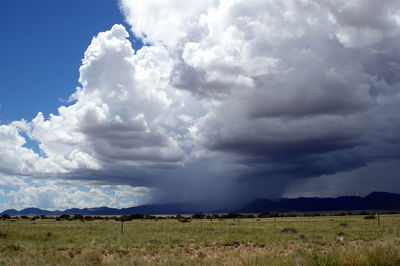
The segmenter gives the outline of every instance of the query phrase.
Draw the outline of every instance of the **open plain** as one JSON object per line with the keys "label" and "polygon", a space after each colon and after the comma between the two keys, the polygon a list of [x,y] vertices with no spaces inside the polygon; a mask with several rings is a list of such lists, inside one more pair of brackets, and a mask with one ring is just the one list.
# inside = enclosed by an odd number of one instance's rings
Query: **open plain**
{"label": "open plain", "polygon": [[400,215],[381,215],[378,225],[378,219],[367,219],[361,215],[348,215],[344,216],[289,217],[238,219],[194,219],[184,222],[173,219],[158,219],[125,221],[121,232],[122,222],[113,220],[75,221],[57,221],[53,219],[38,219],[34,221],[28,219],[4,220],[0,222],[0,265],[167,265],[400,265]]}

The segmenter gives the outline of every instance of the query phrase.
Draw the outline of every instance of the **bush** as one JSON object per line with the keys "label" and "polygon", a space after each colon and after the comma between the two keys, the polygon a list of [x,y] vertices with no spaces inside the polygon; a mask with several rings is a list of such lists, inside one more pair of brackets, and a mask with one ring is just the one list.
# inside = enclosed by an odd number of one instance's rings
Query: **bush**
{"label": "bush", "polygon": [[278,213],[279,212],[273,211],[270,216],[271,217],[280,217],[283,216]]}
{"label": "bush", "polygon": [[83,218],[87,221],[91,221],[95,219],[95,217],[90,216],[86,216]]}
{"label": "bush", "polygon": [[258,214],[258,218],[267,218],[271,217],[271,214],[268,212],[264,212],[266,213],[262,213]]}
{"label": "bush", "polygon": [[230,212],[229,212],[226,214],[221,216],[221,218],[228,218],[232,219],[237,218],[242,218],[243,216],[242,214],[232,211]]}
{"label": "bush", "polygon": [[177,215],[177,220],[180,222],[184,223],[191,222],[191,218],[190,217],[186,217],[179,215]]}
{"label": "bush", "polygon": [[202,213],[197,213],[192,215],[192,219],[204,219],[205,215]]}
{"label": "bush", "polygon": [[23,245],[18,242],[17,243],[13,243],[6,245],[3,249],[3,250],[12,251],[17,252],[15,251],[20,251],[24,250],[24,249]]}
{"label": "bush", "polygon": [[289,227],[287,228],[285,228],[281,230],[281,233],[290,233],[297,234],[298,232],[299,231],[295,228]]}
{"label": "bush", "polygon": [[130,221],[131,220],[129,216],[127,215],[122,215],[120,216],[115,218],[116,221]]}
{"label": "bush", "polygon": [[299,216],[295,213],[288,213],[283,216],[285,217],[295,217]]}
{"label": "bush", "polygon": [[129,215],[129,218],[133,220],[136,219],[144,219],[145,216],[142,214],[141,214],[135,213],[137,214],[133,214]]}
{"label": "bush", "polygon": [[83,220],[83,218],[84,218],[82,214],[75,214],[73,217],[74,220]]}
{"label": "bush", "polygon": [[12,217],[8,214],[3,214],[1,217],[3,220],[9,219]]}
{"label": "bush", "polygon": [[147,214],[145,216],[144,214],[144,219],[148,219],[153,220],[157,218],[156,216]]}
{"label": "bush", "polygon": [[[304,213],[303,216],[308,217],[313,217],[320,216],[322,215],[318,212],[314,212],[310,213]],[[335,214],[338,215],[340,214]]]}
{"label": "bush", "polygon": [[369,219],[367,220],[372,219],[376,219],[376,216],[373,214],[371,214],[366,216],[365,215],[364,219]]}
{"label": "bush", "polygon": [[71,218],[71,216],[67,214],[63,214],[59,217],[61,221],[62,220],[70,220]]}

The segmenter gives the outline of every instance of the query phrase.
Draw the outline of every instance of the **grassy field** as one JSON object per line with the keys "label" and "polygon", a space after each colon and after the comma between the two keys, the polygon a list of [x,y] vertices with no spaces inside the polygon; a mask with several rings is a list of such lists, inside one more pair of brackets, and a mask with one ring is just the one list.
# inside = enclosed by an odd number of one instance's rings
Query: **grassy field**
{"label": "grassy field", "polygon": [[20,220],[14,221],[0,221],[0,265],[178,265],[400,265],[400,215],[382,215],[380,221],[382,226],[378,227],[377,219],[367,220],[360,216],[335,216],[249,219],[195,220],[185,223],[174,220],[137,220],[124,222],[124,230],[121,234],[121,222],[109,220],[91,221]]}

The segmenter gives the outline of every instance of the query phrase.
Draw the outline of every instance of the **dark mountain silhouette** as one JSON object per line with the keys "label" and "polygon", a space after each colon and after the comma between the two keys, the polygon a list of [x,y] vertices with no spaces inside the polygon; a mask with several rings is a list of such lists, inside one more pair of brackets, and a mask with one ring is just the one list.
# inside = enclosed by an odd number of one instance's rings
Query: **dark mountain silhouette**
{"label": "dark mountain silhouette", "polygon": [[7,214],[15,216],[18,215],[60,215],[64,213],[61,211],[52,211],[44,210],[37,208],[27,208],[20,211],[14,210],[16,209],[11,209],[7,210],[0,214]]}
{"label": "dark mountain silhouette", "polygon": [[[291,199],[283,198],[278,200],[258,199],[243,207],[233,210],[242,213],[259,213],[275,211],[280,212],[304,212],[327,211],[343,211],[366,210],[400,210],[400,194],[384,192],[373,192],[365,197],[351,196],[345,196],[334,198],[305,198],[303,197]],[[140,213],[145,214],[189,214],[198,212],[211,213],[219,213],[231,211],[233,209],[222,209],[218,210],[205,208],[199,203],[177,203],[175,204],[156,204],[144,205],[128,208],[119,209],[106,207],[80,209],[76,208],[69,209],[62,211],[49,211],[36,208],[29,208],[18,211],[14,209],[10,209],[5,211],[0,214],[19,215],[59,215],[63,214],[102,215],[119,215]]]}
{"label": "dark mountain silhouette", "polygon": [[351,196],[344,196],[336,198],[304,198],[304,197],[292,199],[281,199],[277,200],[259,199],[244,207],[239,209],[239,212],[252,213],[269,212],[273,211],[284,212],[301,212],[324,211],[341,211],[364,210],[400,210],[400,194],[384,192],[373,192],[365,197]]}

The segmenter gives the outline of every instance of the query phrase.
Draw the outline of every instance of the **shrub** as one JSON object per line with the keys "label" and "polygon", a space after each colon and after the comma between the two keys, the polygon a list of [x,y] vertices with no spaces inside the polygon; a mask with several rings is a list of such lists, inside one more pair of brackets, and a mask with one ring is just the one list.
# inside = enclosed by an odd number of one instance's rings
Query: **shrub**
{"label": "shrub", "polygon": [[83,220],[83,218],[84,218],[82,214],[75,214],[73,217],[74,220]]}
{"label": "shrub", "polygon": [[287,228],[285,228],[281,230],[281,233],[290,233],[297,234],[298,232],[299,231],[295,228],[289,227]]}
{"label": "shrub", "polygon": [[18,242],[17,243],[13,243],[5,246],[3,249],[3,250],[14,251],[22,251],[24,249],[23,245]]}
{"label": "shrub", "polygon": [[314,212],[310,213],[305,213],[302,215],[308,217],[321,216],[321,214],[317,212]]}
{"label": "shrub", "polygon": [[197,213],[192,215],[192,219],[202,219],[206,216],[202,213]]}
{"label": "shrub", "polygon": [[364,219],[376,219],[376,216],[373,214],[372,214],[365,216]]}
{"label": "shrub", "polygon": [[264,212],[266,213],[262,213],[258,214],[258,218],[267,218],[271,217],[271,214],[268,212]]}
{"label": "shrub", "polygon": [[133,214],[129,215],[129,218],[133,220],[134,219],[144,219],[145,216],[142,214],[141,214],[135,213],[137,214]]}
{"label": "shrub", "polygon": [[177,220],[180,222],[184,223],[191,222],[191,218],[189,217],[180,216]]}
{"label": "shrub", "polygon": [[95,219],[95,217],[90,216],[86,216],[83,218],[87,221],[91,221]]}
{"label": "shrub", "polygon": [[271,217],[281,217],[281,216],[278,212],[274,211],[273,211],[270,216]]}
{"label": "shrub", "polygon": [[62,220],[70,220],[71,218],[71,216],[67,214],[62,214],[59,218]]}
{"label": "shrub", "polygon": [[1,217],[3,220],[9,219],[12,217],[8,214],[3,214]]}
{"label": "shrub", "polygon": [[127,215],[122,215],[120,216],[115,218],[116,221],[131,221],[130,217]]}
{"label": "shrub", "polygon": [[242,218],[243,216],[242,214],[232,211],[230,212],[229,212],[226,214],[221,216],[221,218],[232,218],[230,219],[238,218]]}

